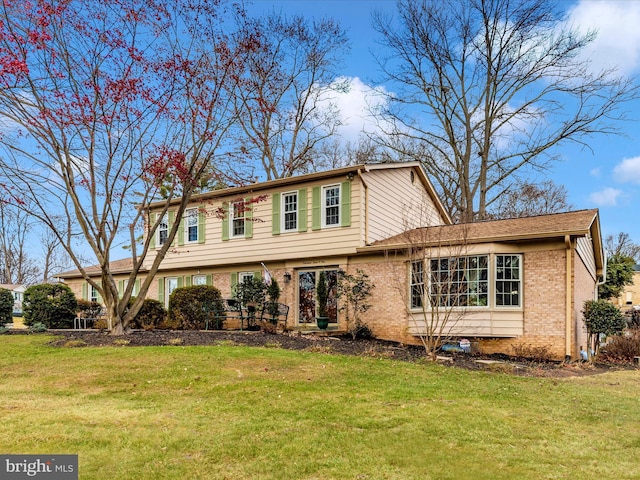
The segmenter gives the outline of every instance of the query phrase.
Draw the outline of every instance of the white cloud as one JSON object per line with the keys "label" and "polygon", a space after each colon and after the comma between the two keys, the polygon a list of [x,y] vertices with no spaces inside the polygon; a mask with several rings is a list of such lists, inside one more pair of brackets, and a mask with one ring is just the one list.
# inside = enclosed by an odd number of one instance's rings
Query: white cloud
{"label": "white cloud", "polygon": [[591,170],[590,171],[590,175],[595,177],[599,177],[601,175],[601,171],[598,167]]}
{"label": "white cloud", "polygon": [[589,197],[590,201],[596,205],[601,207],[610,206],[616,206],[618,199],[622,193],[622,191],[618,189],[610,188],[606,188],[598,192],[591,193]]}
{"label": "white cloud", "polygon": [[335,80],[334,84],[347,83],[348,87],[345,91],[334,92],[331,96],[331,103],[339,110],[342,123],[338,130],[338,134],[347,141],[356,142],[358,138],[363,131],[371,132],[377,129],[371,112],[378,109],[386,104],[386,90],[382,87],[373,87],[364,83],[359,77],[340,77]]}
{"label": "white cloud", "polygon": [[611,67],[617,67],[620,74],[628,75],[640,71],[640,16],[640,2],[627,0],[605,0],[599,1],[581,0],[568,11],[569,23],[582,32],[597,30],[597,36],[594,42],[584,52],[596,70]]}
{"label": "white cloud", "polygon": [[626,183],[626,182],[631,183],[640,184],[640,156],[636,157],[623,159],[622,162],[615,166],[613,172],[618,181]]}

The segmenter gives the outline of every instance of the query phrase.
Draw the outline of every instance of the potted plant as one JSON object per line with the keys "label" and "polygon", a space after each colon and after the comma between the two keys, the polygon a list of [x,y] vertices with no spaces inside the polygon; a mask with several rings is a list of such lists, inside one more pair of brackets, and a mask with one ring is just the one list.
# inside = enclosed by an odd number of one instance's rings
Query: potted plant
{"label": "potted plant", "polygon": [[318,315],[316,318],[318,328],[323,330],[327,329],[329,321],[327,310],[327,306],[329,291],[325,272],[321,271],[319,275],[316,292],[318,307]]}

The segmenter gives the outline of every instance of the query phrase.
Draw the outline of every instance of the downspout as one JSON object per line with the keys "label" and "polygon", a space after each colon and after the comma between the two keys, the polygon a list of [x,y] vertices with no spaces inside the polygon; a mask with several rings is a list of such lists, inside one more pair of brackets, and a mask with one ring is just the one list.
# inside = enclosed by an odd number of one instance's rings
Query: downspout
{"label": "downspout", "polygon": [[572,357],[572,347],[571,336],[573,319],[572,298],[572,248],[570,235],[565,235],[566,257],[566,285],[565,289],[566,293],[565,326],[565,362],[569,362]]}
{"label": "downspout", "polygon": [[603,270],[600,281],[596,280],[594,295],[594,301],[598,301],[598,296],[599,286],[604,284],[606,283],[607,269],[608,258],[606,254],[604,256],[604,261]]}
{"label": "downspout", "polygon": [[370,245],[369,238],[369,217],[368,212],[369,200],[368,198],[369,188],[362,174],[362,170],[358,168],[357,174],[364,188],[364,245]]}

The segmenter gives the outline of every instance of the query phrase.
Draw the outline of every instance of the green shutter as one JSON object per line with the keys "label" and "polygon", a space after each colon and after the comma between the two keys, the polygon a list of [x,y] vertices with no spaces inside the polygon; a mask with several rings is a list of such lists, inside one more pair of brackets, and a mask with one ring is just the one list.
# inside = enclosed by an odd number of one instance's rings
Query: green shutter
{"label": "green shutter", "polygon": [[[151,236],[149,247],[149,248],[154,249],[156,248],[156,235],[154,234],[155,235]],[[149,229],[151,229],[152,225],[152,223],[150,219],[149,220]],[[157,224],[158,215],[159,214],[155,214],[156,222]],[[150,217],[151,219],[151,214]]]}
{"label": "green shutter", "polygon": [[135,296],[138,296],[140,291],[140,280],[136,278],[134,286],[135,288]]}
{"label": "green shutter", "polygon": [[280,215],[281,197],[280,193],[274,193],[272,196],[272,235],[280,235],[280,226],[281,224],[280,219]]}
{"label": "green shutter", "polygon": [[262,277],[262,271],[254,271],[254,278],[257,279],[261,279]]}
{"label": "green shutter", "polygon": [[201,205],[198,210],[198,243],[205,243],[206,233],[206,222],[205,207]]}
{"label": "green shutter", "polygon": [[234,296],[235,294],[236,288],[238,284],[238,274],[237,272],[233,272],[232,274],[231,272],[231,281],[230,279],[231,287],[231,295]]}
{"label": "green shutter", "polygon": [[223,202],[223,206],[222,207],[223,211],[222,226],[222,240],[225,241],[229,240],[229,202]]}
{"label": "green shutter", "polygon": [[351,226],[351,182],[347,181],[342,182],[341,189],[341,226],[346,227]]}
{"label": "green shutter", "polygon": [[212,281],[212,274],[207,274],[206,277],[206,284],[210,286],[213,284]]}
{"label": "green shutter", "polygon": [[88,283],[83,283],[82,286],[82,297],[84,300],[88,300]]}
{"label": "green shutter", "polygon": [[182,276],[178,276],[177,279],[177,288],[179,288],[183,287],[184,281],[183,277]]}
{"label": "green shutter", "polygon": [[298,232],[305,232],[307,229],[307,189],[306,188],[298,190]]}
{"label": "green shutter", "polygon": [[164,277],[160,277],[158,280],[158,299],[164,306],[165,301],[164,288],[165,284]]}
{"label": "green shutter", "polygon": [[312,230],[317,230],[321,229],[321,187],[317,186],[313,187],[312,194]]}
{"label": "green shutter", "polygon": [[[173,211],[169,211],[168,214],[168,234],[170,231],[175,221],[175,212]],[[176,245],[176,239],[174,236],[174,239],[172,243],[172,247]]]}
{"label": "green shutter", "polygon": [[119,280],[118,283],[118,292],[119,298],[121,298],[123,297],[124,289],[124,280]]}
{"label": "green shutter", "polygon": [[184,245],[185,231],[185,219],[184,214],[180,221],[177,233],[177,242],[178,246],[180,246]]}
{"label": "green shutter", "polygon": [[[102,296],[101,295],[99,289],[97,289],[97,303],[102,304],[103,302]],[[103,283],[99,282],[99,287],[102,288],[102,284]]]}
{"label": "green shutter", "polygon": [[192,285],[192,281],[191,276],[185,276],[185,286],[187,286],[187,287]]}
{"label": "green shutter", "polygon": [[245,217],[245,233],[244,238],[253,238],[253,204],[251,204],[247,207],[250,199],[244,199]]}

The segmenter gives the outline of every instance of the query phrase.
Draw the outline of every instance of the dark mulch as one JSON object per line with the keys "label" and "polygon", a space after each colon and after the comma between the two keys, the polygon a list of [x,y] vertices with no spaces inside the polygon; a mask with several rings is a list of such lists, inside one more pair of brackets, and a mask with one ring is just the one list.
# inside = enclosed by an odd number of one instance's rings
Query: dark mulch
{"label": "dark mulch", "polygon": [[[301,335],[296,333],[274,334],[259,332],[219,331],[174,331],[170,330],[134,331],[124,336],[116,337],[104,331],[94,330],[61,330],[54,332],[57,336],[50,344],[58,347],[81,346],[111,347],[116,346],[179,346],[242,345],[256,347],[276,347],[291,350],[382,358],[413,362],[425,361],[425,352],[423,347],[373,339],[362,339],[354,340],[349,336],[333,337],[329,336]],[[593,375],[617,369],[634,368],[628,365],[591,365],[579,363],[541,362],[534,362],[501,355],[477,355],[455,354],[438,357],[444,365],[469,369],[525,376],[550,377],[560,377]]]}

